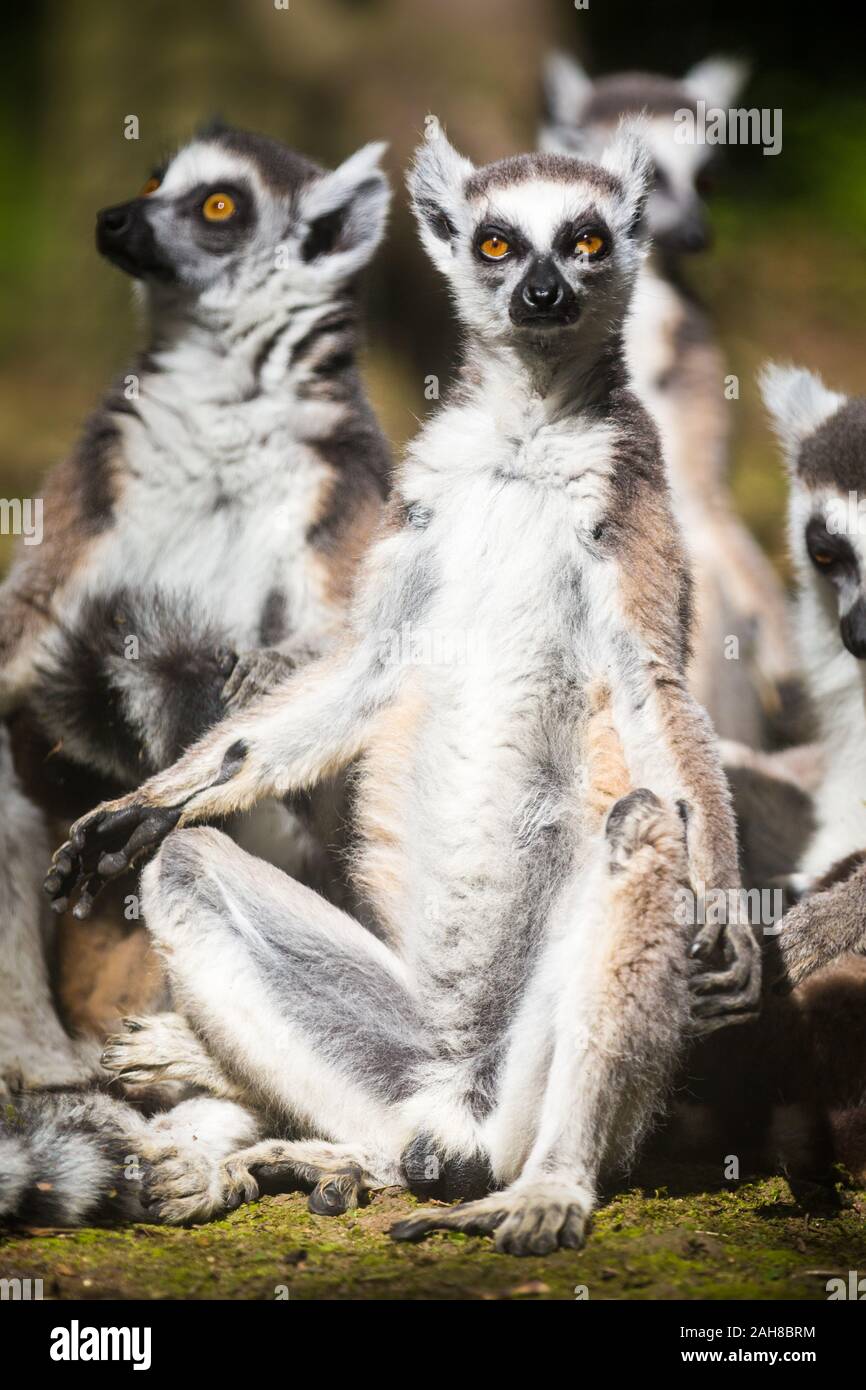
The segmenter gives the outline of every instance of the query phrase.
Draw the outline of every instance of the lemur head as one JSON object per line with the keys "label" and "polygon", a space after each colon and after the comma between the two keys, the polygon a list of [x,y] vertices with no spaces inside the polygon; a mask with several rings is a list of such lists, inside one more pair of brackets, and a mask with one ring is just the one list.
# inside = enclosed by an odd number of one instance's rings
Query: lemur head
{"label": "lemur head", "polygon": [[818,375],[802,368],[767,365],[761,376],[762,392],[784,452],[790,476],[789,535],[795,565],[802,585],[812,585],[829,617],[838,624],[842,643],[855,658],[866,660],[866,398],[850,398],[827,389]]}
{"label": "lemur head", "polygon": [[390,192],[379,162],[385,146],[379,143],[366,145],[331,173],[270,138],[214,123],[180,151],[163,167],[152,172],[137,197],[99,212],[97,220],[97,247],[111,262],[138,279],[161,298],[206,299],[225,307],[263,289],[269,295],[278,289],[272,277],[280,275],[280,288],[294,289],[301,298],[325,297],[350,281],[373,255],[383,233]]}
{"label": "lemur head", "polygon": [[699,98],[709,106],[727,110],[745,82],[745,65],[726,58],[712,58],[693,67],[680,79],[641,73],[615,74],[593,81],[572,57],[554,52],[546,62],[543,84],[546,111],[540,138],[541,149],[569,152],[593,158],[606,143],[621,115],[643,113],[646,119],[646,137],[654,164],[654,182],[647,206],[648,229],[655,245],[674,253],[701,251],[709,244],[710,234],[704,200],[711,187],[711,167],[715,146],[677,139],[676,112],[684,110],[695,111]]}
{"label": "lemur head", "polygon": [[447,277],[459,317],[468,328],[489,341],[546,346],[566,331],[601,337],[619,329],[645,248],[641,221],[650,175],[650,159],[636,132],[626,128],[618,131],[596,164],[565,155],[525,154],[478,168],[452,148],[434,117],[429,117],[425,142],[418,148],[408,183],[423,242],[434,263]]}

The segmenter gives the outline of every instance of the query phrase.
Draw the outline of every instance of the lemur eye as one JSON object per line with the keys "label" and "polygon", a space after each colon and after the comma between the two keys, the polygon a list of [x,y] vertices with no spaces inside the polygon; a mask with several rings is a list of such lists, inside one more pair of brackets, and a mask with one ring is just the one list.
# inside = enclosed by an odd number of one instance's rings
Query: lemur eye
{"label": "lemur eye", "polygon": [[837,557],[829,552],[823,551],[814,551],[810,553],[814,562],[818,567],[827,568],[833,565],[836,561]]}
{"label": "lemur eye", "polygon": [[595,257],[605,248],[606,244],[605,240],[601,235],[592,232],[588,232],[581,235],[576,242],[575,247],[575,254],[585,255],[591,257]]}
{"label": "lemur eye", "polygon": [[498,260],[507,255],[510,249],[510,245],[506,239],[496,235],[491,235],[481,242],[479,248],[483,256],[489,259]]}
{"label": "lemur eye", "polygon": [[157,190],[160,186],[160,179],[155,176],[151,176],[146,182],[140,191],[138,197],[147,197]]}
{"label": "lemur eye", "polygon": [[233,216],[236,210],[236,205],[232,197],[228,193],[217,192],[208,196],[202,207],[202,214],[206,220],[214,222],[224,221]]}

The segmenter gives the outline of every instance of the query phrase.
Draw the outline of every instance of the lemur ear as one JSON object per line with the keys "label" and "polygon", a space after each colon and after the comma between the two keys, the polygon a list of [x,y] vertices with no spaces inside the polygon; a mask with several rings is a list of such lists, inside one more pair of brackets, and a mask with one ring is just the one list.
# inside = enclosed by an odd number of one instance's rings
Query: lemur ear
{"label": "lemur ear", "polygon": [[795,468],[801,445],[816,429],[845,403],[846,397],[825,387],[819,375],[804,368],[767,363],[759,374],[759,384],[765,404],[789,465]]}
{"label": "lemur ear", "polygon": [[542,73],[542,85],[545,116],[548,122],[558,125],[573,125],[578,123],[593,88],[593,81],[575,59],[561,51],[550,51],[545,60]]}
{"label": "lemur ear", "polygon": [[727,110],[745,86],[750,74],[749,65],[740,59],[718,56],[700,62],[687,71],[683,79],[684,85],[695,100],[704,100],[708,106]]}
{"label": "lemur ear", "polygon": [[351,275],[368,262],[379,244],[384,232],[391,195],[390,185],[379,164],[387,145],[383,142],[374,142],[364,146],[333,171],[321,175],[301,193],[298,209],[302,235],[301,254],[306,261],[328,258],[329,268]]}
{"label": "lemur ear", "polygon": [[447,139],[437,117],[428,115],[425,124],[425,141],[416,150],[413,163],[407,176],[407,184],[424,247],[439,269],[448,274],[452,264],[458,234],[464,224],[466,213],[465,185],[474,170],[472,163],[457,152]]}
{"label": "lemur ear", "polygon": [[643,118],[631,116],[621,120],[613,139],[604,150],[598,162],[601,166],[619,180],[623,189],[622,201],[625,215],[630,229],[635,229],[641,219],[653,181],[653,160],[646,142],[646,122]]}

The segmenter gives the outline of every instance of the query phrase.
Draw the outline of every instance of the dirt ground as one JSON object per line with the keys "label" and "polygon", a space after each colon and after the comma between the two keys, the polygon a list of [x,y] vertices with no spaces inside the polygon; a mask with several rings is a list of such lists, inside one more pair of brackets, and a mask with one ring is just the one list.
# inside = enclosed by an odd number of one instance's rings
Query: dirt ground
{"label": "dirt ground", "polygon": [[584,1251],[521,1259],[496,1254],[490,1241],[440,1232],[415,1246],[395,1245],[387,1236],[388,1227],[415,1206],[413,1199],[396,1192],[381,1193],[364,1209],[331,1220],[310,1215],[303,1193],[272,1196],[240,1209],[224,1221],[185,1230],[143,1225],[107,1230],[29,1230],[0,1236],[0,1277],[42,1278],[45,1299],[413,1299],[633,1299],[648,1300],[825,1299],[827,1279],[866,1267],[866,1190],[799,1188],[795,1192],[783,1177],[701,1187],[707,1175],[685,1168],[667,1176],[667,1187],[645,1186],[614,1194],[597,1214],[593,1233]]}

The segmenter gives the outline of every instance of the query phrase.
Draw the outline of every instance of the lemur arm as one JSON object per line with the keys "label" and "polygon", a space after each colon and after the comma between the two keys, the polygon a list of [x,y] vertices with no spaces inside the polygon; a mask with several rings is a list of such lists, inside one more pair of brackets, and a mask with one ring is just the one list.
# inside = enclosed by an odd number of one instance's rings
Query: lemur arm
{"label": "lemur arm", "polygon": [[157,847],[172,828],[248,809],[264,797],[278,798],[311,786],[345,766],[362,752],[370,728],[400,688],[401,665],[388,657],[392,647],[385,638],[418,616],[429,589],[425,558],[402,534],[386,534],[369,554],[348,637],[340,650],[301,669],[245,710],[222,721],[171,767],[153,777],[134,793],[98,807],[73,825],[69,839],[56,853],[44,887],[57,911],[66,910],[70,896],[79,893],[75,915],[86,918],[98,890]]}
{"label": "lemur arm", "polygon": [[784,915],[777,941],[786,974],[775,983],[778,991],[787,992],[817,970],[846,953],[866,954],[866,850],[838,864],[819,880],[812,894]]}

